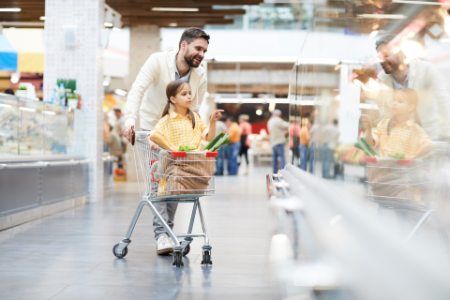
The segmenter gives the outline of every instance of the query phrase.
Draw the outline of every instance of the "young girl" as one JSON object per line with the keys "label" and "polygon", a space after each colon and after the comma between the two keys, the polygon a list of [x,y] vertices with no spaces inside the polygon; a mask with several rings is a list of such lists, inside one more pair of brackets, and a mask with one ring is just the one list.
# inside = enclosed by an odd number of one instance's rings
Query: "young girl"
{"label": "young girl", "polygon": [[[178,151],[180,146],[187,146],[198,149],[200,148],[201,140],[211,141],[215,136],[216,126],[216,121],[221,118],[221,114],[222,110],[216,110],[211,117],[209,131],[203,120],[197,113],[190,110],[192,102],[192,95],[190,85],[186,82],[180,80],[176,80],[169,83],[166,89],[166,94],[168,99],[160,120],[153,131],[147,138],[149,143],[154,150],[155,148],[154,142],[159,146],[168,150],[174,151]],[[157,252],[159,255],[173,252],[174,243],[168,236],[164,228],[158,218],[153,215],[153,223],[155,235],[157,242]],[[173,229],[177,203],[155,203],[154,205],[167,224]],[[189,181],[189,178],[176,178],[174,183],[166,175],[171,172],[164,170],[158,172],[164,177],[159,180],[158,195],[164,195],[167,188],[174,184],[179,188],[182,186],[184,181]]]}
{"label": "young girl", "polygon": [[392,106],[393,117],[382,120],[372,134],[372,125],[368,115],[362,115],[362,119],[366,130],[365,137],[371,146],[379,146],[379,151],[382,156],[394,155],[398,153],[404,153],[407,159],[412,159],[420,156],[432,148],[432,144],[427,135],[421,126],[416,110],[418,102],[418,95],[413,89],[403,88],[395,91]]}
{"label": "young girl", "polygon": [[162,118],[157,124],[154,130],[149,137],[160,146],[168,150],[177,151],[180,146],[187,146],[199,149],[202,138],[209,142],[215,137],[216,121],[221,118],[221,113],[224,110],[216,110],[211,117],[209,131],[203,120],[198,113],[194,112],[189,109],[192,104],[192,94],[190,86],[188,83],[180,80],[176,80],[169,83],[166,89],[166,93],[168,101],[162,114]]}

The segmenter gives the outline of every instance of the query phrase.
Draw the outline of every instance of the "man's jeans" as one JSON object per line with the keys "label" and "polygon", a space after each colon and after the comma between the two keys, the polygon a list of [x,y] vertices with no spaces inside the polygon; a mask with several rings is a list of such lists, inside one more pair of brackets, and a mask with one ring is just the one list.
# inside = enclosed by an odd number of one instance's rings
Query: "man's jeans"
{"label": "man's jeans", "polygon": [[334,149],[331,149],[329,148],[327,143],[324,143],[322,147],[322,177],[325,178],[330,178],[330,170],[333,157],[333,153]]}
{"label": "man's jeans", "polygon": [[228,175],[236,175],[238,171],[238,157],[240,152],[241,144],[240,142],[235,142],[237,143],[233,143],[229,144],[228,153]]}
{"label": "man's jeans", "polygon": [[226,155],[226,146],[221,146],[218,150],[218,155],[216,165],[216,174],[223,175],[224,171],[225,157],[226,159],[225,153]]}
{"label": "man's jeans", "polygon": [[[173,229],[174,223],[174,219],[178,204],[176,203],[156,203],[158,202],[152,204],[170,228]],[[161,221],[152,213],[153,223],[153,227],[155,238],[156,240],[165,234],[166,234],[166,232],[163,226]],[[141,129],[141,131],[149,131],[151,130]]]}
{"label": "man's jeans", "polygon": [[299,145],[300,159],[300,169],[304,170],[305,172],[307,169],[307,159],[308,147],[305,145],[301,144]]}
{"label": "man's jeans", "polygon": [[283,144],[279,144],[272,147],[273,151],[272,160],[273,174],[275,174],[279,171],[278,170],[277,166],[278,158],[280,158],[280,169],[283,169],[285,165],[284,145]]}
{"label": "man's jeans", "polygon": [[314,172],[314,167],[315,151],[316,147],[315,143],[311,143],[309,149],[309,171],[312,175]]}

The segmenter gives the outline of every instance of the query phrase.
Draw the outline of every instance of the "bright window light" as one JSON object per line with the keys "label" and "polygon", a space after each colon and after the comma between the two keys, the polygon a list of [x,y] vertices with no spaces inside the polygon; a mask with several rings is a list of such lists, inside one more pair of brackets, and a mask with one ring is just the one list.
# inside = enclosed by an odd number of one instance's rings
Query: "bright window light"
{"label": "bright window light", "polygon": [[369,36],[370,39],[372,39],[376,36],[378,35],[379,31],[377,30],[375,30],[371,32]]}
{"label": "bright window light", "polygon": [[23,111],[32,112],[36,112],[36,109],[23,107],[19,107],[19,110]]}
{"label": "bright window light", "polygon": [[0,103],[0,107],[7,108],[11,108],[11,105],[5,104]]}
{"label": "bright window light", "polygon": [[113,24],[110,22],[104,22],[104,26],[107,27],[113,27]]}
{"label": "bright window light", "polygon": [[113,31],[117,32],[121,32],[121,29],[116,27],[115,28],[114,26]]}
{"label": "bright window light", "polygon": [[406,57],[410,59],[414,58],[418,58],[423,56],[423,52],[424,50],[422,46],[418,43],[414,41],[407,41],[402,44],[401,48]]}
{"label": "bright window light", "polygon": [[42,111],[42,114],[51,115],[56,115],[56,113],[52,111]]}
{"label": "bright window light", "polygon": [[0,12],[20,12],[21,10],[21,8],[0,8]]}
{"label": "bright window light", "polygon": [[154,7],[153,6],[152,11],[163,11],[180,12],[198,12],[199,10],[199,8],[185,8],[167,7]]}

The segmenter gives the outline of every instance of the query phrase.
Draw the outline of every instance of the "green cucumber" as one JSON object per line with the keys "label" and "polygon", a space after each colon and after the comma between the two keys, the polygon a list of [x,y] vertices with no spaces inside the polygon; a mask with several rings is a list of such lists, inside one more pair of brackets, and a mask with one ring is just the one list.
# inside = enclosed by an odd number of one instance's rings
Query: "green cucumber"
{"label": "green cucumber", "polygon": [[373,157],[374,156],[380,156],[377,151],[375,151],[372,147],[367,141],[365,138],[361,138],[361,142],[364,143],[364,144],[368,150],[369,150]]}
{"label": "green cucumber", "polygon": [[217,142],[225,135],[222,131],[222,133],[219,133],[213,140],[209,142],[205,148],[204,147],[202,151],[211,149],[215,144]]}
{"label": "green cucumber", "polygon": [[227,133],[209,150],[211,151],[215,151],[221,146],[224,144],[225,144],[230,142],[228,133]]}

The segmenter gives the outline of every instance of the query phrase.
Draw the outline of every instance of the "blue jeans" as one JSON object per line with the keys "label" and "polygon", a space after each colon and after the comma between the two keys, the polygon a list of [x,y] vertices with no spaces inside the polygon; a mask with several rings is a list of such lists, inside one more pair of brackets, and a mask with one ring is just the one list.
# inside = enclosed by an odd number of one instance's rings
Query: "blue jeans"
{"label": "blue jeans", "polygon": [[279,171],[278,170],[277,166],[278,158],[280,158],[280,169],[283,169],[285,165],[284,146],[283,144],[279,144],[272,147],[273,151],[272,160],[273,173],[275,174]]}
{"label": "blue jeans", "polygon": [[225,155],[226,151],[226,146],[223,146],[218,149],[218,155],[216,165],[216,174],[223,175],[224,170],[224,166],[226,157]]}
{"label": "blue jeans", "polygon": [[304,170],[305,172],[307,169],[307,159],[308,147],[305,145],[301,144],[299,145],[300,159],[300,169]]}
{"label": "blue jeans", "polygon": [[322,177],[325,178],[330,178],[330,172],[331,164],[333,156],[333,149],[329,149],[328,144],[326,143],[324,143],[322,147]]}
{"label": "blue jeans", "polygon": [[241,142],[235,142],[237,143],[233,143],[229,144],[228,153],[228,175],[236,175],[238,171],[238,158],[241,146]]}
{"label": "blue jeans", "polygon": [[309,171],[312,175],[314,172],[314,157],[315,147],[316,149],[315,143],[311,143],[309,149]]}

